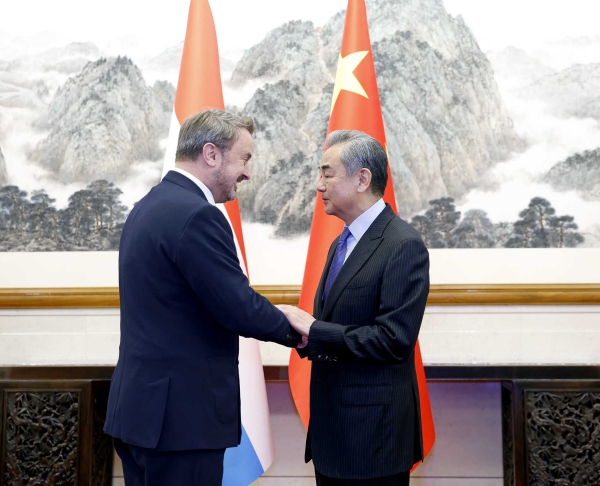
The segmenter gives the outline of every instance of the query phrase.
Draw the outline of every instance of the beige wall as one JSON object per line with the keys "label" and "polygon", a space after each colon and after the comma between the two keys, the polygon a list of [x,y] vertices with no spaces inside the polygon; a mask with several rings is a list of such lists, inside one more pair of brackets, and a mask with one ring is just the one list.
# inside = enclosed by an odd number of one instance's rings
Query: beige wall
{"label": "beige wall", "polygon": [[[423,360],[426,365],[463,364],[469,365],[502,364],[600,364],[600,306],[431,306],[427,308],[420,335]],[[89,365],[115,365],[118,355],[119,333],[119,309],[43,309],[37,310],[15,309],[0,309],[0,365],[72,364]],[[270,343],[260,343],[264,365],[287,365],[290,350]]]}

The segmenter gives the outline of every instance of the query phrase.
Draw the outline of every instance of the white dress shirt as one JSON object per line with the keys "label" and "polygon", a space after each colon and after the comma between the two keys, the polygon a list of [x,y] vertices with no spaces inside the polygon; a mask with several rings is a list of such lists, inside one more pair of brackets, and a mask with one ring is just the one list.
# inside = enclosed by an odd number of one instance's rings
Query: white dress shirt
{"label": "white dress shirt", "polygon": [[379,200],[352,222],[349,227],[350,235],[347,240],[347,248],[344,263],[359,241],[371,225],[385,208],[385,204],[381,198]]}
{"label": "white dress shirt", "polygon": [[197,178],[190,173],[182,169],[178,168],[174,168],[170,169],[181,174],[185,176],[195,183],[203,192],[206,197],[208,202],[212,205],[216,205],[214,198],[211,192],[205,184]]}

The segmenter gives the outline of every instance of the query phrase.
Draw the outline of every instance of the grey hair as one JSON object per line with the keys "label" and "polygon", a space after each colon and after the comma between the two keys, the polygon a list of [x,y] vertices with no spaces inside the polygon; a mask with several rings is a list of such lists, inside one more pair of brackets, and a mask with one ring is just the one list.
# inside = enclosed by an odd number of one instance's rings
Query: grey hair
{"label": "grey hair", "polygon": [[255,127],[253,119],[249,117],[234,114],[225,110],[213,109],[207,109],[190,116],[185,120],[180,129],[175,158],[176,161],[189,160],[196,160],[207,143],[211,143],[218,147],[222,152],[228,151],[238,138],[240,129],[246,129],[251,135],[254,131]]}
{"label": "grey hair", "polygon": [[338,130],[330,133],[326,141],[326,145],[330,148],[336,145],[343,144],[340,157],[340,161],[344,165],[347,175],[353,175],[363,168],[367,169],[372,173],[371,186],[371,191],[376,196],[383,196],[388,179],[388,159],[386,151],[378,141],[364,132],[352,130]]}

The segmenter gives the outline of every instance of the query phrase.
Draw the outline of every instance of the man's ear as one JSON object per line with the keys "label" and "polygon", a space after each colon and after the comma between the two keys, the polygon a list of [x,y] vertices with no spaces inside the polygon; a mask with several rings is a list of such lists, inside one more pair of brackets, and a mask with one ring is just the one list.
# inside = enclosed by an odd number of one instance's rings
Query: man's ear
{"label": "man's ear", "polygon": [[202,155],[204,159],[206,164],[210,167],[214,167],[217,165],[218,157],[220,156],[220,152],[218,148],[212,143],[206,143],[203,148]]}
{"label": "man's ear", "polygon": [[372,175],[369,169],[363,168],[358,171],[359,179],[359,183],[357,188],[358,192],[364,192],[371,186]]}

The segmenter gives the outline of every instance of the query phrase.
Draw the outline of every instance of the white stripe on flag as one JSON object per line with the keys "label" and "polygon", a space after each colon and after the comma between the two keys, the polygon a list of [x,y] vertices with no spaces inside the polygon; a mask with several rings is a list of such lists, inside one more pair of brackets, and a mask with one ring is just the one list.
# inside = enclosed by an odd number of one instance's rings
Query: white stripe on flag
{"label": "white stripe on flag", "polygon": [[175,167],[175,157],[180,128],[180,124],[175,113],[175,110],[173,109],[170,126],[169,135],[167,141],[165,153],[165,157],[163,167],[162,175],[161,179],[170,170]]}
{"label": "white stripe on flag", "polygon": [[[240,337],[239,369],[240,377],[241,408],[242,422],[265,472],[274,460],[274,450],[264,376],[259,344],[256,340]],[[234,232],[234,240],[241,268],[247,276],[247,273],[239,244]],[[217,205],[231,225],[228,214],[223,203]]]}

